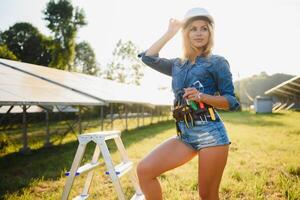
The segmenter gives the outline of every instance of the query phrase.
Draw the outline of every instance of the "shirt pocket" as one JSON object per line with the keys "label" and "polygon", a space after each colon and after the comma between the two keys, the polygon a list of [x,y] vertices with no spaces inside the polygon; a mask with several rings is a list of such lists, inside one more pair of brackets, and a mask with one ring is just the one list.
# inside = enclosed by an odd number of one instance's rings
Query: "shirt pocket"
{"label": "shirt pocket", "polygon": [[210,73],[207,69],[201,66],[196,66],[191,69],[191,80],[196,81],[200,81],[204,89],[204,91],[208,91],[215,84],[211,74]]}
{"label": "shirt pocket", "polygon": [[176,76],[182,73],[183,73],[183,70],[184,72],[186,68],[185,64],[181,64],[179,61],[175,61],[173,65],[172,72],[172,76]]}

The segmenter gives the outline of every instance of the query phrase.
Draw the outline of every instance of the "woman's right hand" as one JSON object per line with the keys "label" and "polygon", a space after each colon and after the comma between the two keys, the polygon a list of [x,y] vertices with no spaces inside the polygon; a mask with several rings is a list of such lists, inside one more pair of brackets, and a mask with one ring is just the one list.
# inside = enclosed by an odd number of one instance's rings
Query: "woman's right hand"
{"label": "woman's right hand", "polygon": [[182,26],[184,24],[180,21],[172,18],[169,21],[169,26],[167,32],[148,49],[145,54],[147,56],[153,56],[158,54],[161,49],[178,31]]}
{"label": "woman's right hand", "polygon": [[171,18],[169,21],[169,26],[167,32],[168,33],[172,35],[173,36],[179,31],[183,24],[184,23],[179,20]]}

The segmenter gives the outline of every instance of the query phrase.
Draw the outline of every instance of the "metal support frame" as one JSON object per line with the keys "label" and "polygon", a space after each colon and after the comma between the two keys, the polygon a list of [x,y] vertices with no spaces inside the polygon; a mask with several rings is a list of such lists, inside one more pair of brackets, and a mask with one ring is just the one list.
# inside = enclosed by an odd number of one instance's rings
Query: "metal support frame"
{"label": "metal support frame", "polygon": [[111,129],[112,131],[114,126],[113,121],[114,121],[113,116],[113,105],[111,102],[110,107],[110,111],[111,125]]}
{"label": "metal support frame", "polygon": [[26,105],[22,105],[23,112],[22,121],[22,135],[23,147],[18,151],[23,154],[27,154],[31,153],[31,149],[28,147],[28,143],[27,126],[27,109],[31,106],[27,107]]}
{"label": "metal support frame", "polygon": [[125,130],[128,130],[128,107],[125,103]]}

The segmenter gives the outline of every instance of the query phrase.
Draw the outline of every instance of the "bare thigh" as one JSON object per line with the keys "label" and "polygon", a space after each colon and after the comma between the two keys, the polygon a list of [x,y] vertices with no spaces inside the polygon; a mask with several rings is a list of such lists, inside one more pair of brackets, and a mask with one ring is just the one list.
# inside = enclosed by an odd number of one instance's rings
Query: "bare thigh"
{"label": "bare thigh", "polygon": [[154,178],[167,171],[182,165],[193,158],[193,157],[197,155],[197,151],[194,150],[187,146],[183,143],[177,139],[173,137],[168,139],[154,149],[139,163],[138,170],[142,171],[143,174],[147,174],[147,177]]}
{"label": "bare thigh", "polygon": [[198,173],[199,189],[200,194],[204,195],[204,196],[211,192],[215,193],[218,191],[219,185],[221,181],[222,175],[227,161],[229,145],[225,145],[223,146],[211,147],[202,149],[198,152],[199,158],[199,169]]}

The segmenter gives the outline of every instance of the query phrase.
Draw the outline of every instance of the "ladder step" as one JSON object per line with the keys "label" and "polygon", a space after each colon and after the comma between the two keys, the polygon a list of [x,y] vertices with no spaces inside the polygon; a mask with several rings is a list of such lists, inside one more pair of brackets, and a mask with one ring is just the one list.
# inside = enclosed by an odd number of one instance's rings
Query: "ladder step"
{"label": "ladder step", "polygon": [[79,195],[74,198],[72,199],[75,200],[83,200],[87,199],[89,195]]}
{"label": "ladder step", "polygon": [[[99,162],[92,164],[93,163],[88,163],[78,168],[77,172],[76,172],[75,176],[79,176],[81,174],[85,172],[87,172],[99,166],[100,164],[100,162]],[[68,176],[70,175],[70,172],[66,172],[65,175]],[[104,165],[103,163],[102,165]]]}
{"label": "ladder step", "polygon": [[[85,200],[90,196],[86,193],[89,190],[93,175],[92,170],[100,165],[110,166],[109,170],[106,170],[105,174],[110,175],[113,184],[115,188],[119,198],[123,199],[125,198],[122,190],[121,185],[119,178],[129,171],[133,169],[133,162],[128,160],[125,148],[121,139],[121,131],[104,131],[100,132],[90,133],[78,135],[79,145],[71,168],[73,173],[76,172],[75,174],[66,173],[66,176],[68,176],[66,184],[62,196],[62,200],[67,200],[74,181],[74,176],[78,176],[85,172],[92,171],[88,174],[84,188],[81,194],[74,198],[76,200]],[[109,140],[110,139],[114,139],[120,154],[122,162],[115,166],[112,161],[110,153],[105,140]],[[88,163],[78,168],[78,166],[82,160],[82,157],[86,149],[86,145],[90,142],[96,143],[96,146],[92,160],[93,163]],[[145,196],[141,193],[141,189],[135,179],[134,174],[130,174],[131,181],[134,185],[136,192],[131,198],[131,200],[145,200]],[[104,159],[104,163],[100,164],[99,162],[95,162],[99,159],[100,153],[101,151]]]}
{"label": "ladder step", "polygon": [[[133,162],[129,161],[130,162],[123,163],[123,162],[115,166],[115,171],[118,177],[121,177],[122,176],[133,167]],[[109,171],[106,171],[105,174],[109,175]]]}
{"label": "ladder step", "polygon": [[91,138],[95,139],[100,138],[104,138],[104,140],[107,140],[112,139],[118,137],[120,137],[121,133],[122,132],[114,130],[112,131],[105,131],[89,133],[87,133],[77,136],[80,138],[85,138],[83,139]]}
{"label": "ladder step", "polygon": [[142,194],[134,194],[132,198],[129,200],[145,200],[145,196]]}

